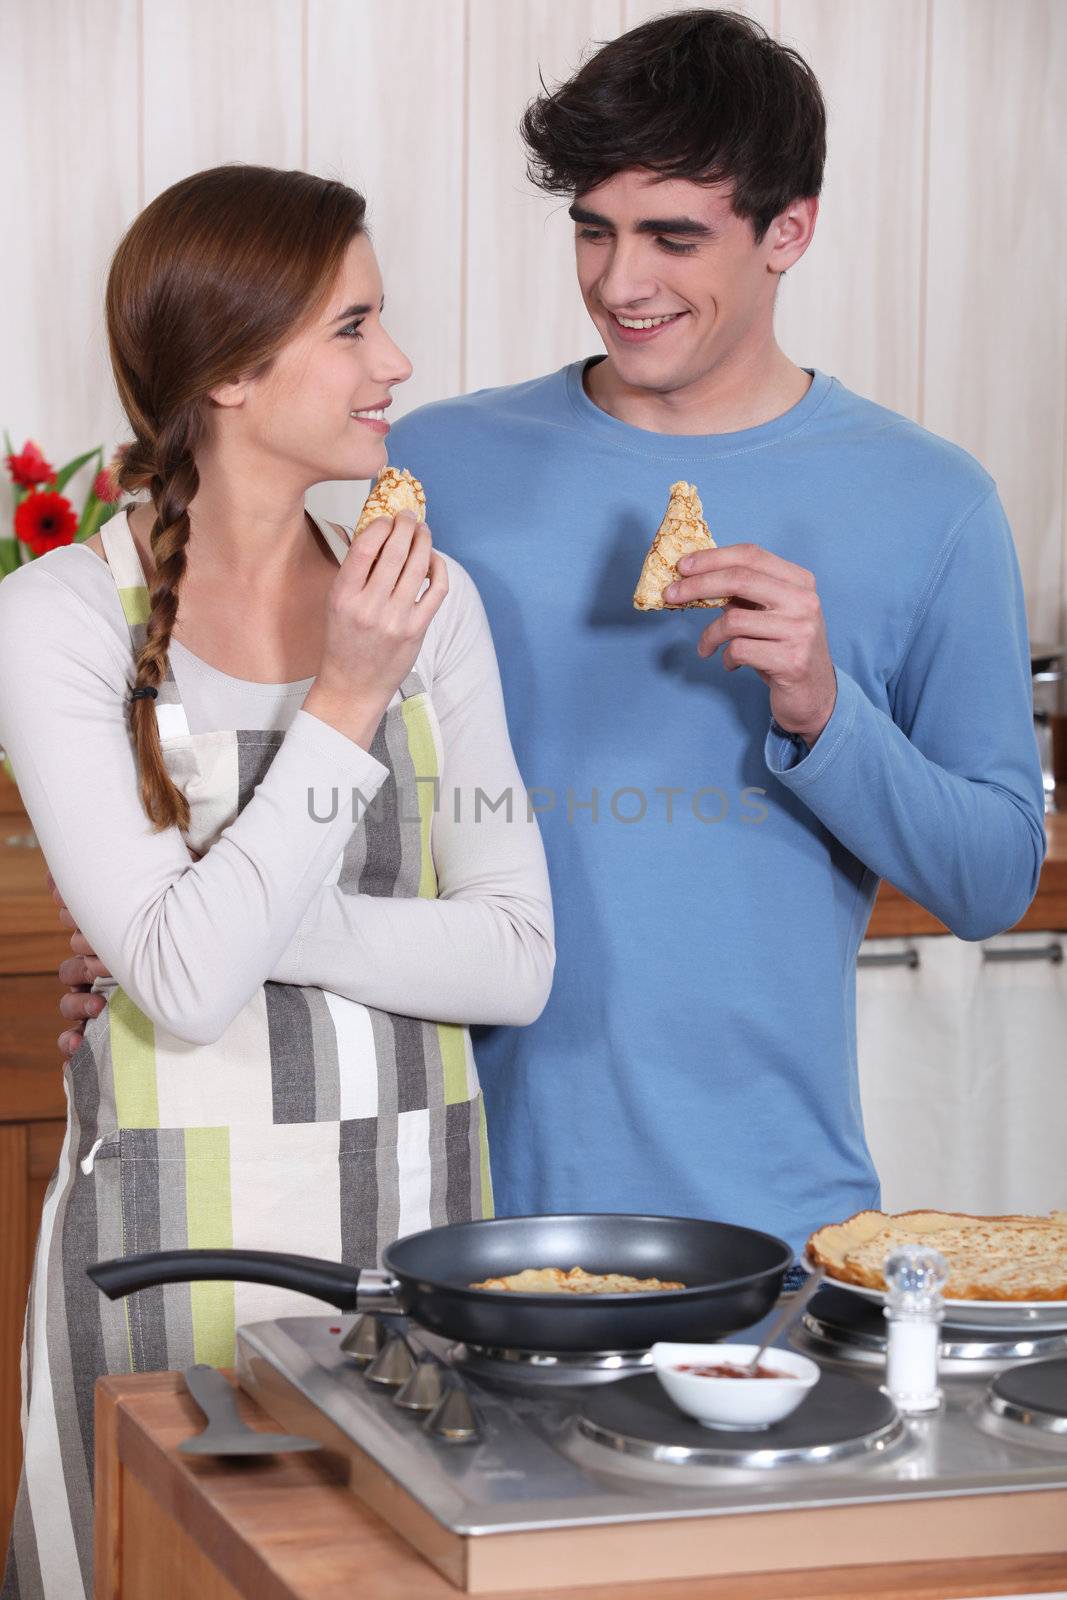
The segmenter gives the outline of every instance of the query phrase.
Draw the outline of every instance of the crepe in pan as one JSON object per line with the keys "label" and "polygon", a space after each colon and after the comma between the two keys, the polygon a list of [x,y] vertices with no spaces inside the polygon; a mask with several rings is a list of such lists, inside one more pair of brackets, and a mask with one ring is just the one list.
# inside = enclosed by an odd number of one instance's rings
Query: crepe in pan
{"label": "crepe in pan", "polygon": [[528,1268],[516,1273],[487,1279],[470,1285],[471,1288],[518,1292],[581,1294],[651,1292],[684,1289],[684,1283],[656,1278],[639,1279],[631,1275],[613,1273],[603,1274],[588,1273],[578,1265],[566,1272],[556,1266],[538,1269]]}
{"label": "crepe in pan", "polygon": [[633,598],[633,607],[644,610],[661,609],[712,608],[727,605],[727,599],[694,599],[676,606],[668,606],[663,597],[664,590],[679,578],[677,563],[682,555],[717,547],[704,518],[701,501],[695,486],[684,480],[671,484],[667,510],[646,556]]}

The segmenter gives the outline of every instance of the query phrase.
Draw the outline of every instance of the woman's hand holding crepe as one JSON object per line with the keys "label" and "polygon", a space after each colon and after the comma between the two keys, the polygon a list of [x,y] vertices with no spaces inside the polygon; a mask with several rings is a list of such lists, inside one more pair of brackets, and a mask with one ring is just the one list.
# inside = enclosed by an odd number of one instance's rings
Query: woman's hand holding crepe
{"label": "woman's hand holding crepe", "polygon": [[836,699],[836,679],[814,574],[754,544],[736,544],[689,554],[676,564],[682,577],[663,592],[667,606],[729,593],[730,603],[702,633],[697,652],[708,659],[723,645],[723,666],[730,672],[743,665],[752,667],[770,687],[771,712],[780,727],[813,745],[831,716]]}
{"label": "woman's hand holding crepe", "polygon": [[321,717],[368,749],[391,697],[413,668],[426,632],[448,590],[447,570],[441,555],[432,549],[429,527],[406,510],[391,518],[376,517],[352,543],[329,591],[322,665],[302,708]]}

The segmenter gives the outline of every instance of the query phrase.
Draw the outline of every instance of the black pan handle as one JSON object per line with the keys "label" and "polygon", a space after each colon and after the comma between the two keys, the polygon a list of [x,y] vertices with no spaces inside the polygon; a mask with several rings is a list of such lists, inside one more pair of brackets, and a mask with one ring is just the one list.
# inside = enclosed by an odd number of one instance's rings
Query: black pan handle
{"label": "black pan handle", "polygon": [[344,1311],[356,1310],[360,1269],[317,1258],[265,1251],[189,1249],[149,1253],[116,1258],[87,1267],[88,1277],[112,1300],[141,1289],[169,1283],[214,1280],[236,1280],[290,1289],[327,1302]]}

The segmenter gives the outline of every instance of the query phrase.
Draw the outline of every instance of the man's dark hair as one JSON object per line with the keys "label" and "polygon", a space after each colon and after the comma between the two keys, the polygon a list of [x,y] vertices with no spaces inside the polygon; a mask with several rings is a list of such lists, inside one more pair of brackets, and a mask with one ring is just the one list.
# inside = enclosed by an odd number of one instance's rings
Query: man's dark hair
{"label": "man's dark hair", "polygon": [[696,8],[655,18],[608,42],[566,82],[529,103],[519,125],[529,156],[527,172],[533,184],[550,193],[580,196],[623,170],[642,167],[671,178],[732,185],[733,213],[751,221],[757,244],[775,218],[797,199],[819,195],[826,150],[826,111],[820,87],[810,67],[797,52],[776,42],[751,18],[729,11]]}

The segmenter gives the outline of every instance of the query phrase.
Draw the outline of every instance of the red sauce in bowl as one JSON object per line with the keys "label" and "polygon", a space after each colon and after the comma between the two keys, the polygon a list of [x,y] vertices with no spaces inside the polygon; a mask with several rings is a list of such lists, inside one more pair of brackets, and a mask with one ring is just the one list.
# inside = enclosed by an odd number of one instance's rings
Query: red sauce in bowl
{"label": "red sauce in bowl", "polygon": [[681,1372],[687,1372],[700,1377],[777,1379],[794,1378],[794,1374],[774,1370],[759,1364],[754,1372],[728,1363],[723,1363],[711,1366],[690,1364],[678,1364],[672,1369]]}

